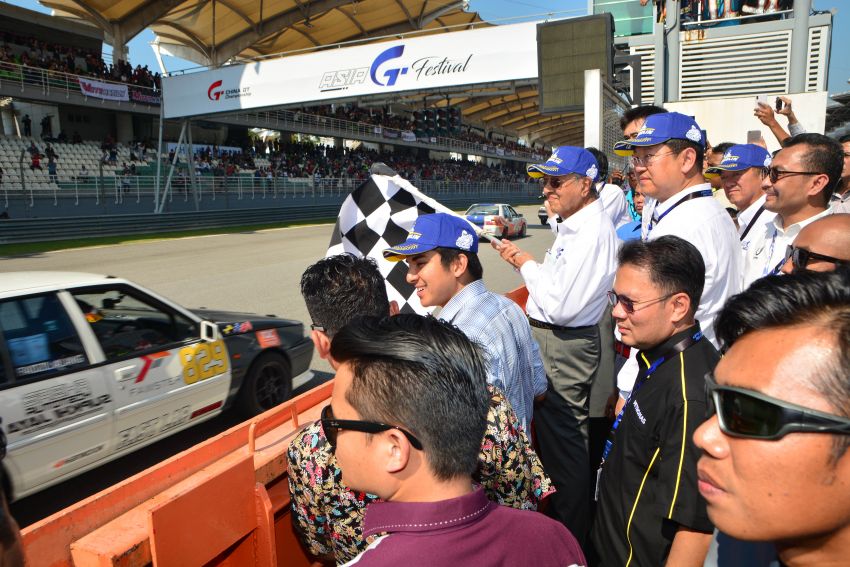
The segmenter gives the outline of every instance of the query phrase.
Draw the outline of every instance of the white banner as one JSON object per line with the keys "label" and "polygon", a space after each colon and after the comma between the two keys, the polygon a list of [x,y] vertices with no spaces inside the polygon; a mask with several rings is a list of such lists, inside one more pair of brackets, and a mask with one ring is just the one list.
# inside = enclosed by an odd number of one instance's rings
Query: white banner
{"label": "white banner", "polygon": [[368,95],[536,78],[538,73],[537,60],[536,24],[532,22],[500,26],[329,50],[246,64],[225,66],[218,69],[163,78],[164,116],[168,118],[191,116],[296,103],[306,103]]}
{"label": "white banner", "polygon": [[114,101],[129,101],[129,97],[128,86],[111,83],[106,83],[82,78],[78,78],[81,91],[85,96]]}
{"label": "white banner", "polygon": [[401,138],[406,141],[411,142],[415,142],[416,140],[416,136],[413,132],[407,131],[402,131],[401,134]]}

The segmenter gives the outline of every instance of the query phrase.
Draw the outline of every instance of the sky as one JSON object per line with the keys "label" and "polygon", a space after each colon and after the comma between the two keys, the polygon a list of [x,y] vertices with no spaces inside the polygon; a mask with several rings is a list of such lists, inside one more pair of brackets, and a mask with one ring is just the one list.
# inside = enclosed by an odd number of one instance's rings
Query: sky
{"label": "sky", "polygon": [[[478,12],[483,19],[497,23],[514,23],[520,21],[544,19],[548,17],[560,18],[587,15],[588,0],[469,0],[469,10]],[[814,10],[834,10],[828,89],[831,94],[850,91],[850,57],[845,56],[850,52],[850,0],[813,0]],[[133,64],[147,65],[153,72],[160,69],[150,45],[155,35],[147,29],[135,38],[129,42],[129,60]],[[196,64],[171,57],[163,57],[166,69],[170,72],[197,66]],[[9,0],[8,3],[44,13],[51,12],[34,0]]]}

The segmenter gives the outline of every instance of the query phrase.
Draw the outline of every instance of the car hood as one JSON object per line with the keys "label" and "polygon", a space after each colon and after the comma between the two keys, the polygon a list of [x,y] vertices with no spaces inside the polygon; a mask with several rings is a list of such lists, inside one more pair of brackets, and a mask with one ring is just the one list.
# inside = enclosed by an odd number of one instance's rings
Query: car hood
{"label": "car hood", "polygon": [[204,319],[217,323],[220,329],[227,335],[271,328],[292,327],[303,327],[302,323],[296,320],[281,318],[273,316],[267,316],[250,313],[235,312],[207,309],[191,309],[193,313]]}

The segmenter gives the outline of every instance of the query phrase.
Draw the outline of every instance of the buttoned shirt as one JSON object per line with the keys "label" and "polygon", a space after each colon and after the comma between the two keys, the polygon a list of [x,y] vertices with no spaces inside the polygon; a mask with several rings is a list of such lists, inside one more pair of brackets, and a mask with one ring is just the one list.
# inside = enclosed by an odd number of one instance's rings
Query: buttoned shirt
{"label": "buttoned shirt", "polygon": [[567,327],[578,327],[598,324],[607,303],[606,292],[611,289],[616,268],[616,254],[619,244],[613,225],[604,210],[601,202],[597,199],[555,226],[556,235],[553,245],[547,252],[542,263],[531,261],[525,262],[520,270],[529,293],[526,309],[529,317],[552,324]]}
{"label": "buttoned shirt", "polygon": [[835,193],[830,197],[830,205],[833,213],[843,213],[845,214],[850,213],[850,188],[848,188],[843,194]]}
{"label": "buttoned shirt", "polygon": [[503,507],[488,500],[481,489],[468,494],[438,502],[378,502],[368,505],[364,525],[364,534],[371,537],[382,533],[363,553],[343,567],[395,567],[402,565],[409,567],[451,567],[473,565],[493,567],[512,567],[520,565],[534,565],[544,567],[576,567],[586,565],[585,558],[576,540],[562,524],[542,514]]}
{"label": "buttoned shirt", "polygon": [[[754,238],[759,239],[764,231],[764,225],[772,221],[776,214],[763,208],[767,197],[763,194],[759,199],[743,210],[739,212],[737,216],[738,224],[738,232],[742,250],[746,252]],[[750,225],[750,223],[754,223],[745,236],[744,233]]]}
{"label": "buttoned shirt", "polygon": [[629,214],[628,203],[624,192],[622,188],[616,185],[607,183],[597,183],[596,186],[599,199],[602,203],[603,208],[608,215],[616,229],[631,221],[631,215]]}
{"label": "buttoned shirt", "polygon": [[[291,497],[291,511],[295,530],[307,550],[315,556],[333,556],[338,563],[348,561],[364,550],[374,537],[366,538],[363,533],[363,514],[368,503],[378,500],[375,496],[350,490],[343,482],[334,454],[318,421],[307,426],[295,436],[287,451],[288,479]],[[502,505],[519,509],[536,510],[540,500],[555,491],[552,484],[520,423],[505,396],[495,387],[487,385],[491,396],[486,428],[480,452],[478,470],[473,477],[484,489],[489,498]]]}
{"label": "buttoned shirt", "polygon": [[786,227],[781,217],[777,215],[771,221],[764,224],[761,231],[752,240],[745,254],[745,267],[743,283],[744,288],[749,287],[754,281],[768,275],[778,272],[782,265],[787,246],[791,244],[802,229],[816,220],[832,214],[832,209],[827,209],[815,215]]}
{"label": "buttoned shirt", "polygon": [[468,338],[483,348],[487,363],[487,382],[504,391],[522,425],[527,431],[532,418],[534,397],[546,392],[547,382],[538,344],[532,336],[527,318],[521,308],[505,296],[493,293],[486,289],[482,280],[476,280],[466,286],[448,301],[439,314],[439,319],[450,322],[459,328]]}

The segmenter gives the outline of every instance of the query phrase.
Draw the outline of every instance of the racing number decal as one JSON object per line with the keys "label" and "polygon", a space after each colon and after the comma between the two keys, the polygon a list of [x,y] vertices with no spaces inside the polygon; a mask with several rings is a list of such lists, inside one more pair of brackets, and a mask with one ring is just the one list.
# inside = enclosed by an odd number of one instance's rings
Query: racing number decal
{"label": "racing number decal", "polygon": [[183,379],[186,384],[192,384],[226,372],[228,368],[228,359],[223,340],[217,340],[209,343],[204,342],[182,348],[179,352],[180,361],[183,367]]}

